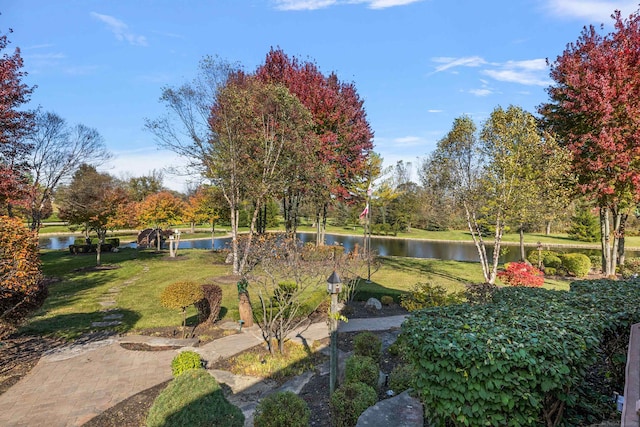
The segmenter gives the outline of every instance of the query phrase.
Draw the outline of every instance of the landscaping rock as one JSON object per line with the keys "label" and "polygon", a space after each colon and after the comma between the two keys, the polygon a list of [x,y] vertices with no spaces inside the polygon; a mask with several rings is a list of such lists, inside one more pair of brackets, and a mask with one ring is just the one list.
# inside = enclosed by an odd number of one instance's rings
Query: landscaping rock
{"label": "landscaping rock", "polygon": [[382,309],[382,305],[380,301],[377,299],[372,297],[368,299],[365,305],[365,308],[371,310],[376,310],[378,311]]}
{"label": "landscaping rock", "polygon": [[389,426],[402,427],[421,427],[424,425],[423,412],[423,406],[419,400],[409,395],[408,390],[397,396],[383,400],[365,410],[359,418],[356,427],[385,427]]}

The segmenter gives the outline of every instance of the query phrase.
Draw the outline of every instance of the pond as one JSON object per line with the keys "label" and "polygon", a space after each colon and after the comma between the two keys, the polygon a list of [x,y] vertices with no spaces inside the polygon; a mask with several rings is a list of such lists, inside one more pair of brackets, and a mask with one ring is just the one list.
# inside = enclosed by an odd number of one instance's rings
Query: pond
{"label": "pond", "polygon": [[[394,256],[477,262],[479,258],[475,245],[470,242],[443,242],[377,237],[371,237],[371,248],[381,256]],[[329,245],[336,244],[344,246],[347,252],[352,251],[356,244],[362,249],[364,240],[362,236],[333,235],[327,233],[325,242]],[[40,237],[40,247],[44,249],[67,249],[69,245],[73,243],[75,236]],[[198,239],[196,240],[181,241],[179,247],[183,249],[212,249],[211,239]],[[510,262],[519,260],[519,250],[517,246],[503,246],[500,262]],[[553,249],[562,252],[580,252],[588,255],[599,254],[600,250],[568,249]],[[222,249],[230,245],[230,238],[216,238],[215,243],[215,249]],[[304,242],[315,242],[315,233],[299,233],[300,240]],[[121,242],[121,247],[137,247],[136,242]],[[639,256],[635,253],[627,252],[627,256]],[[491,258],[491,250],[488,254]]]}

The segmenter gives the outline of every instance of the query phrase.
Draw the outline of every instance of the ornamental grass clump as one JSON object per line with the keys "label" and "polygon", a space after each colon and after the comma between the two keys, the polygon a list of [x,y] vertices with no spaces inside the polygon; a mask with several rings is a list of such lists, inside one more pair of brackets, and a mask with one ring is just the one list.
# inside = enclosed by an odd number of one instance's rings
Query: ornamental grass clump
{"label": "ornamental grass clump", "polygon": [[301,397],[290,391],[283,391],[274,393],[266,397],[259,402],[254,413],[254,427],[307,427],[309,424],[311,413],[307,404]]}

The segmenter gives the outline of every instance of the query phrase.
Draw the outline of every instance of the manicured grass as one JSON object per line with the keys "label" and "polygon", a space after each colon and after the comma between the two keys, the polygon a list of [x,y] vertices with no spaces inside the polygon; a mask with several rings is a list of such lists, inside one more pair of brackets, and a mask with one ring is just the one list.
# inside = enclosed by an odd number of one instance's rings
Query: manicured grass
{"label": "manicured grass", "polygon": [[[169,258],[167,252],[159,253],[149,250],[123,249],[119,253],[102,253],[103,266],[116,268],[95,270],[95,254],[73,255],[63,250],[42,252],[43,271],[46,276],[58,278],[49,288],[50,294],[42,308],[35,313],[23,330],[28,333],[53,335],[72,338],[86,332],[101,328],[91,327],[92,322],[103,321],[105,308],[112,309],[124,315],[123,324],[115,328],[121,332],[160,327],[181,325],[181,312],[164,308],[159,304],[159,296],[163,289],[171,283],[183,280],[190,280],[200,283],[217,283],[223,290],[221,317],[235,321],[239,318],[237,307],[237,288],[234,280],[215,281],[217,277],[231,275],[231,267],[222,263],[224,255],[206,250],[180,250],[176,259]],[[479,283],[483,281],[482,272],[478,263],[395,257],[384,257],[379,270],[372,273],[371,282],[361,281],[358,290],[357,299],[366,299],[371,296],[379,298],[385,295],[393,296],[396,300],[418,282],[427,282],[441,286],[453,292],[463,290],[466,283]],[[568,289],[568,281],[545,280],[545,287],[556,289]],[[311,305],[316,306],[327,296],[323,293],[314,292]],[[188,323],[195,322],[197,311],[192,306],[188,310]],[[257,290],[250,285],[254,307],[258,307]],[[107,301],[114,301],[115,305],[107,307],[103,305]]]}

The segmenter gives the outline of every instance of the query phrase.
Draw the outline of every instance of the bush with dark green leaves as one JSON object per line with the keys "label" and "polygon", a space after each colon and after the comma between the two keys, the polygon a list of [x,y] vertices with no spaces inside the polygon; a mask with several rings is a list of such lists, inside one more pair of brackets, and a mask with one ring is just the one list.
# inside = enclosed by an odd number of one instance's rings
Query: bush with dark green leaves
{"label": "bush with dark green leaves", "polygon": [[366,384],[358,382],[347,382],[339,387],[330,398],[330,406],[332,419],[334,427],[354,427],[357,423],[359,416],[369,407],[375,404],[378,400],[376,390],[370,386]]}
{"label": "bush with dark green leaves", "polygon": [[533,266],[537,267],[539,265],[539,261],[540,257],[544,262],[545,257],[554,256],[559,257],[560,253],[555,251],[549,250],[542,250],[538,251],[537,249],[531,249],[527,254],[527,259]]}
{"label": "bush with dark green leaves", "polygon": [[545,269],[549,267],[555,269],[562,267],[562,261],[560,257],[556,255],[550,254],[544,256],[543,261],[543,265]]}
{"label": "bush with dark green leaves", "polygon": [[185,426],[196,427],[214,426],[225,427],[242,427],[244,423],[244,416],[241,410],[227,401],[217,381],[205,369],[199,369],[188,371],[177,377],[160,393],[151,406],[146,422],[147,427],[181,427]]}
{"label": "bush with dark green leaves", "polygon": [[202,369],[202,362],[201,358],[199,354],[193,351],[184,351],[175,356],[171,363],[172,373],[175,378],[180,375],[186,371],[194,369]]}
{"label": "bush with dark green leaves", "polygon": [[579,278],[585,277],[589,272],[591,268],[591,261],[588,256],[580,253],[569,253],[561,256],[562,262],[562,266],[566,269],[568,273],[574,275]]}
{"label": "bush with dark green leaves", "polygon": [[382,351],[382,343],[379,337],[371,332],[365,331],[367,332],[362,332],[356,335],[354,339],[354,354],[357,355],[371,357],[377,364],[380,360]]}
{"label": "bush with dark green leaves", "polygon": [[366,356],[352,355],[346,360],[345,369],[345,382],[359,382],[364,383],[374,388],[377,388],[379,377],[379,365],[370,357]]}
{"label": "bush with dark green leaves", "polygon": [[307,404],[301,397],[290,391],[283,391],[274,393],[266,397],[259,402],[254,413],[254,427],[308,427],[311,413]]}
{"label": "bush with dark green leaves", "polygon": [[458,305],[427,309],[413,313],[403,325],[403,337],[410,361],[417,367],[414,385],[424,401],[426,409],[437,422],[471,426],[500,425],[589,425],[608,417],[613,409],[610,395],[624,387],[624,364],[630,325],[640,321],[640,280],[621,282],[601,280],[573,282],[570,292],[535,288],[503,288],[496,291],[491,302],[483,305]]}

